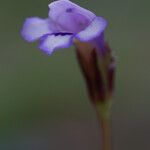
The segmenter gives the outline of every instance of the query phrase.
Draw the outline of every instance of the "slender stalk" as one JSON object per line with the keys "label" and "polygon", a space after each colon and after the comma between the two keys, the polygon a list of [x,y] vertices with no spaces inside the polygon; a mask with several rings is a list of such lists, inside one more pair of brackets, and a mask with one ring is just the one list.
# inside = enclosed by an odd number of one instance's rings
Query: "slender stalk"
{"label": "slender stalk", "polygon": [[102,148],[104,150],[111,150],[111,140],[110,125],[110,120],[108,119],[101,118],[101,129],[102,135],[101,133],[102,137],[102,145],[103,143]]}
{"label": "slender stalk", "polygon": [[97,110],[97,115],[101,131],[101,137],[102,143],[101,141],[102,145],[102,150],[112,150],[111,139],[111,126],[110,115],[108,113],[109,109],[107,110],[108,109],[103,109],[108,111],[103,111],[101,111],[103,110],[98,108],[100,107],[96,108]]}

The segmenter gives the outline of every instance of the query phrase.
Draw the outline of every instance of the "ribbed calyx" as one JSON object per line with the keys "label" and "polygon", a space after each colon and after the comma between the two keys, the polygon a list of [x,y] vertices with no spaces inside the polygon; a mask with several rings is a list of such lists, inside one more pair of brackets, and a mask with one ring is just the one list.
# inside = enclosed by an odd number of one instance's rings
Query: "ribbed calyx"
{"label": "ribbed calyx", "polygon": [[[113,92],[114,88],[114,84],[115,68],[115,60],[112,54],[112,52],[108,45],[108,44],[105,43],[103,50],[91,46],[91,44],[87,43],[80,42],[76,41],[75,43],[76,47],[77,56],[83,75],[84,75],[88,90],[88,92],[92,102],[98,104],[102,104],[110,100],[112,97]],[[103,53],[100,53],[100,51],[103,51]]]}

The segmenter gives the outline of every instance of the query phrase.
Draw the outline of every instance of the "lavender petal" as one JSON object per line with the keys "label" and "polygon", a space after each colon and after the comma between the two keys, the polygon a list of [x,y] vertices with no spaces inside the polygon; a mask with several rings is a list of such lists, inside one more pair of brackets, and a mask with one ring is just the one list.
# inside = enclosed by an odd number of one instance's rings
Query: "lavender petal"
{"label": "lavender petal", "polygon": [[48,54],[50,54],[55,50],[61,48],[67,48],[71,46],[73,42],[73,35],[70,33],[54,33],[56,34],[47,35],[42,38],[41,43],[39,47],[41,49]]}
{"label": "lavender petal", "polygon": [[24,39],[30,42],[32,42],[36,40],[46,34],[54,32],[50,29],[51,24],[49,19],[43,19],[36,17],[30,17],[32,18],[28,18],[26,19],[22,29],[21,33]]}
{"label": "lavender petal", "polygon": [[89,21],[92,21],[94,17],[95,19],[96,15],[90,11],[83,8],[74,3],[70,2],[72,1],[66,0],[58,0],[56,1],[55,1],[49,4],[50,11],[49,12],[49,17],[53,19],[52,20],[56,21],[57,23],[57,19],[64,13],[75,13],[84,15]]}
{"label": "lavender petal", "polygon": [[76,38],[81,41],[84,42],[90,41],[101,35],[105,29],[107,25],[107,21],[101,17],[96,17],[86,29],[80,32],[76,35]]}

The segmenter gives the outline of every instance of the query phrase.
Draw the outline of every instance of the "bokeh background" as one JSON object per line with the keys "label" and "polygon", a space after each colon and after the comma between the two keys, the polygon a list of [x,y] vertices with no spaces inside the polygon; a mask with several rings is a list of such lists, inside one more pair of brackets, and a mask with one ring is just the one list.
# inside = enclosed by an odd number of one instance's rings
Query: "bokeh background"
{"label": "bokeh background", "polygon": [[[100,150],[99,137],[99,130],[95,112],[89,101],[82,75],[80,72],[73,47],[55,52],[51,57],[47,56],[37,49],[37,43],[31,44],[24,41],[20,35],[20,30],[25,18],[33,16],[47,17],[48,11],[47,5],[52,1],[48,0],[32,0],[28,1],[22,0],[0,0],[0,78],[0,150],[59,150]],[[103,16],[109,20],[109,25],[106,32],[106,37],[115,53],[117,60],[117,66],[116,89],[113,101],[112,115],[113,143],[114,150],[150,150],[150,84],[150,27],[150,0],[144,0],[86,0],[84,1],[74,0],[74,2],[94,12],[98,15]]]}

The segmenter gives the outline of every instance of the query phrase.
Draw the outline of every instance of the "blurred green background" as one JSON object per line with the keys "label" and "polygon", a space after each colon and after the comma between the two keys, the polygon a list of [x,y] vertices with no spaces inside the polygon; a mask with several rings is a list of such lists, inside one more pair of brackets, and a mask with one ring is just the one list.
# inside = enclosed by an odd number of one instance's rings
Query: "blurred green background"
{"label": "blurred green background", "polygon": [[[99,130],[95,112],[90,103],[86,92],[86,88],[75,56],[74,47],[57,51],[50,57],[40,51],[37,47],[37,43],[31,44],[24,41],[20,35],[20,30],[23,24],[25,18],[32,16],[47,17],[49,0],[32,0],[28,1],[22,0],[0,0],[0,19],[0,73],[0,150],[54,150],[58,149],[65,150],[69,149],[74,150],[100,150],[99,139]],[[150,0],[92,0],[84,1],[74,0],[74,2],[94,12],[99,16],[103,16],[109,20],[109,25],[106,32],[106,37],[111,47],[114,51],[117,59],[117,66],[116,89],[113,101],[112,117],[113,139],[114,150],[150,150],[150,145],[149,141],[150,137],[150,62]]]}

